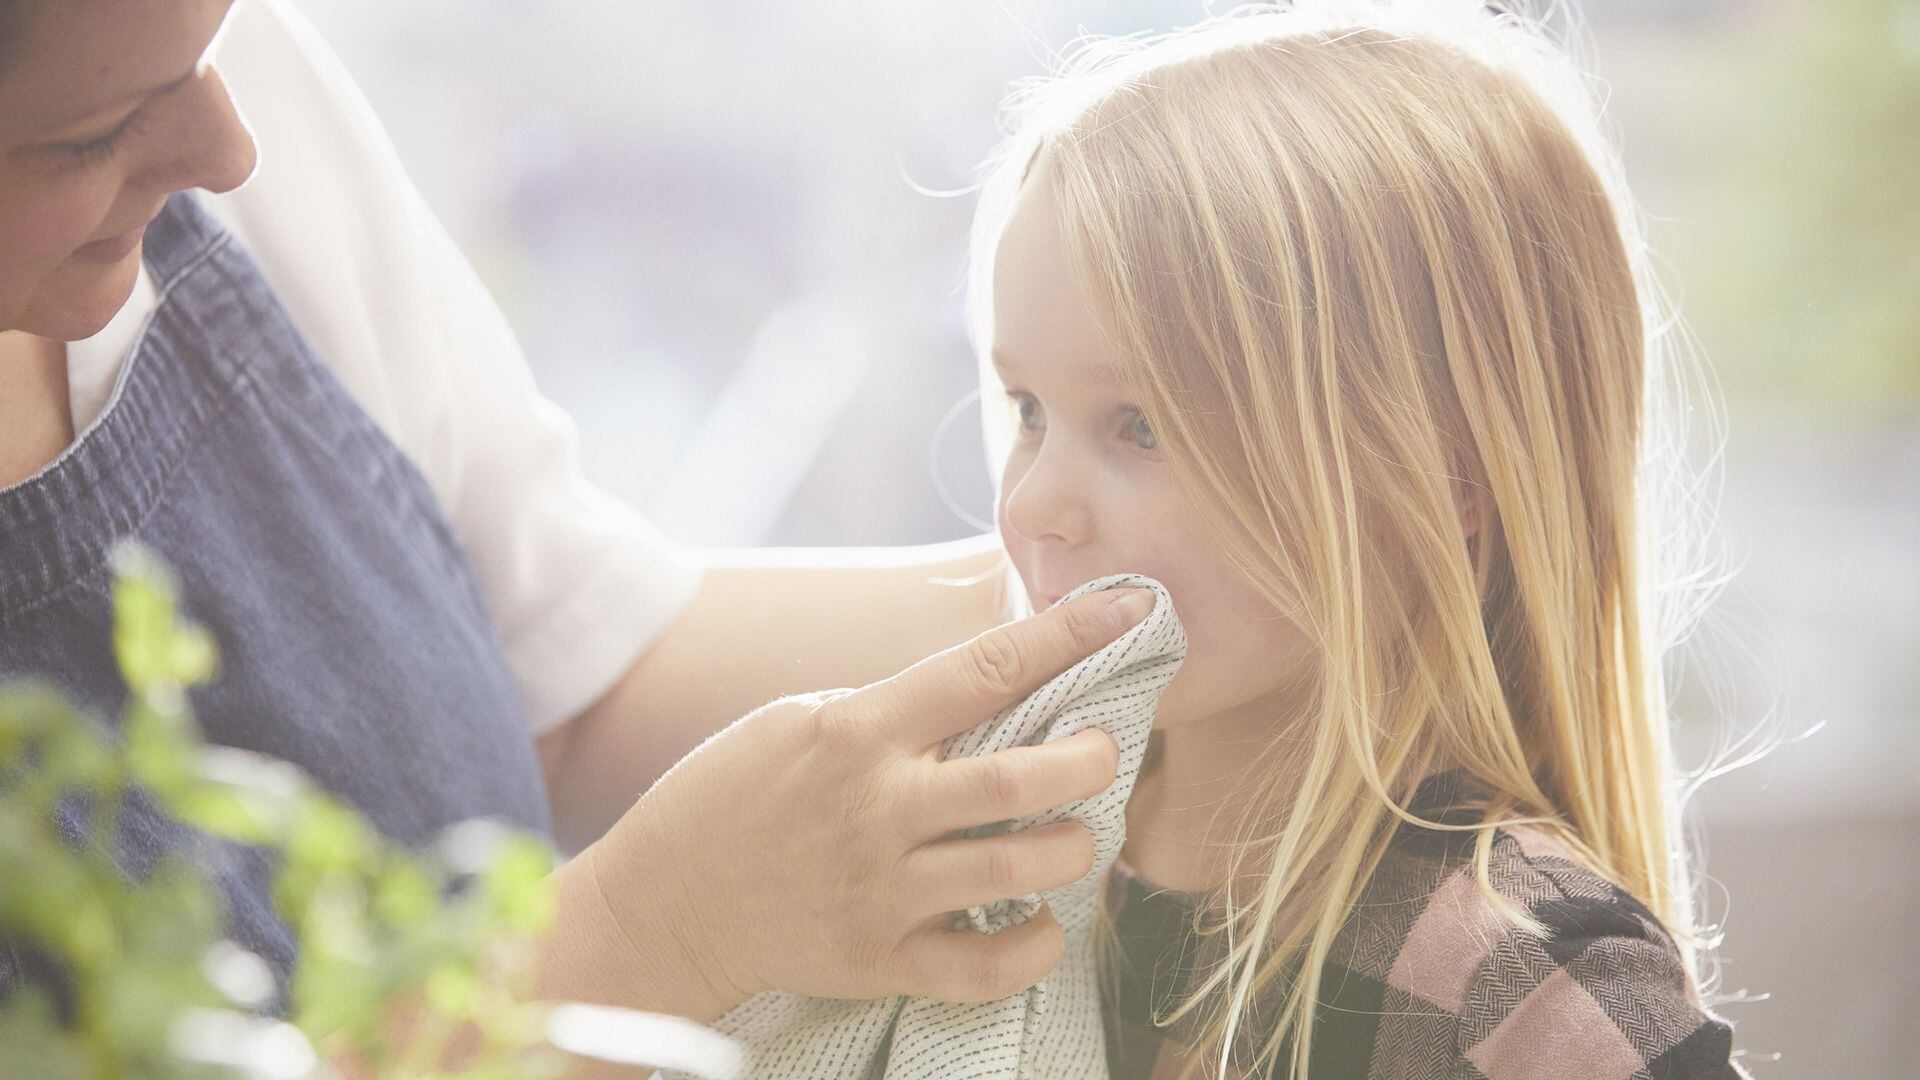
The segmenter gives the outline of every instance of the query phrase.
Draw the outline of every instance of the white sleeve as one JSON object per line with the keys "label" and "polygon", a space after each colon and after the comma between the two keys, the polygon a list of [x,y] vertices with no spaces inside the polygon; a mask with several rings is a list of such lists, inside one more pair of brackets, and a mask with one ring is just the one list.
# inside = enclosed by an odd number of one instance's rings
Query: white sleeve
{"label": "white sleeve", "polygon": [[539,394],[512,331],[471,268],[412,185],[379,124],[340,62],[287,0],[243,0],[220,44],[216,62],[259,143],[260,170],[247,187],[204,202],[254,255],[267,279],[320,358],[423,473],[444,507],[475,566],[534,731],[545,731],[579,712],[608,688],[691,599],[703,571],[690,553],[673,544],[629,506],[588,484],[579,469],[577,439],[569,418]]}

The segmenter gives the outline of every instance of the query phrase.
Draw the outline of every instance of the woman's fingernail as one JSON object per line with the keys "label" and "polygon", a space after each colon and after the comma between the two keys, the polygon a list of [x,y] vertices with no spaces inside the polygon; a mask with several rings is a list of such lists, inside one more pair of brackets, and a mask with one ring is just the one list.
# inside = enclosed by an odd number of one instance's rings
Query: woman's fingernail
{"label": "woman's fingernail", "polygon": [[1110,605],[1117,624],[1123,629],[1130,628],[1144,618],[1153,609],[1154,597],[1150,591],[1141,589],[1118,590]]}

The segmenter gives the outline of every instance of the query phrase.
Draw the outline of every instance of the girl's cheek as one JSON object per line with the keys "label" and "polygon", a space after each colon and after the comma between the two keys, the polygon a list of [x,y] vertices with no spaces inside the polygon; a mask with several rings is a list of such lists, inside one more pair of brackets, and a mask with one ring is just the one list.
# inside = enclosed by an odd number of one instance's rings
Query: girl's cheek
{"label": "girl's cheek", "polygon": [[1008,498],[1025,472],[1016,461],[1019,451],[1014,450],[1003,469],[995,500],[994,511],[994,524],[1003,548],[1022,582],[1029,580],[1030,575],[1028,544],[1009,526],[1007,512]]}
{"label": "girl's cheek", "polygon": [[1016,539],[1008,524],[1007,515],[1007,507],[1009,498],[1019,481],[1021,474],[1015,463],[1014,457],[1010,455],[1001,472],[995,495],[994,514],[994,522],[1004,546],[1011,552]]}
{"label": "girl's cheek", "polygon": [[1300,635],[1235,567],[1203,524],[1202,510],[1168,487],[1150,484],[1132,518],[1143,544],[1138,550],[1142,566],[1167,586],[1190,641],[1189,663],[1195,679],[1212,684],[1206,696],[1232,700],[1258,695],[1272,688],[1286,668],[1285,655],[1299,652]]}

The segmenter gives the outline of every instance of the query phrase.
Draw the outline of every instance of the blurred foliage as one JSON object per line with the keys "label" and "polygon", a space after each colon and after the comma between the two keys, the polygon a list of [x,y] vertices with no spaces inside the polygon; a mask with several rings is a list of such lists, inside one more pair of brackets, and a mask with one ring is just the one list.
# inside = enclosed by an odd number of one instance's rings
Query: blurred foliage
{"label": "blurred foliage", "polygon": [[1711,31],[1716,47],[1690,49],[1687,61],[1710,69],[1675,81],[1706,99],[1669,103],[1687,122],[1691,168],[1684,179],[1677,225],[1655,236],[1676,265],[1688,315],[1735,402],[1769,412],[1841,416],[1914,416],[1920,409],[1920,3],[1915,0],[1825,0],[1819,4],[1789,2],[1746,8]]}
{"label": "blurred foliage", "polygon": [[[45,687],[0,686],[0,940],[48,979],[17,982],[0,1006],[0,1075],[55,1080],[107,1077],[173,1078],[325,1076],[329,1061],[351,1061],[363,1076],[539,1077],[560,1074],[560,1053],[542,1045],[544,1008],[509,990],[530,975],[534,937],[550,919],[552,853],[542,840],[474,821],[454,827],[434,850],[411,854],[386,843],[357,813],[315,789],[291,765],[233,749],[202,745],[186,692],[216,671],[216,648],[205,632],[180,620],[172,582],[157,562],[135,550],[119,553],[113,649],[130,691],[117,738]],[[270,849],[279,865],[274,902],[301,946],[286,1021],[271,1019],[276,986],[265,962],[222,938],[222,898],[183,855],[169,855],[147,874],[128,875],[115,862],[120,813],[134,797],[205,833]],[[85,842],[69,843],[56,823],[56,807],[78,808]],[[462,1044],[477,1043],[456,1071],[440,1071],[442,1054],[463,1027]],[[401,1032],[390,1010],[395,1002],[418,1003],[416,1021]]]}

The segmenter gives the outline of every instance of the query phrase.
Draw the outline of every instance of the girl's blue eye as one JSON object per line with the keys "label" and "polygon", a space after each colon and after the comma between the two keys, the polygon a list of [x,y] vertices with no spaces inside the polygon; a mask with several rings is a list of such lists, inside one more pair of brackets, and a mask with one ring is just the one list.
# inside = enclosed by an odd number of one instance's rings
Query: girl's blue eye
{"label": "girl's blue eye", "polygon": [[1152,450],[1157,448],[1157,442],[1146,419],[1142,413],[1135,411],[1131,415],[1126,434],[1143,450]]}
{"label": "girl's blue eye", "polygon": [[1036,398],[1023,391],[1010,391],[1009,396],[1016,408],[1020,427],[1023,431],[1032,432],[1043,430],[1045,425],[1045,415]]}

